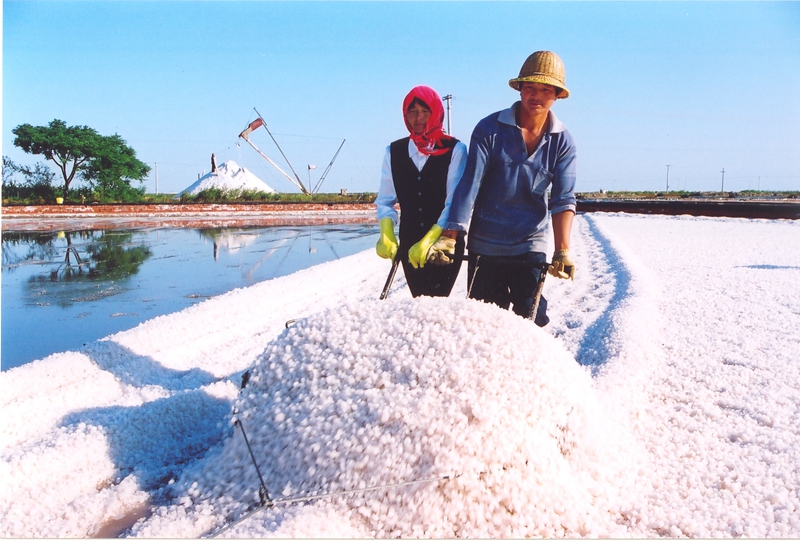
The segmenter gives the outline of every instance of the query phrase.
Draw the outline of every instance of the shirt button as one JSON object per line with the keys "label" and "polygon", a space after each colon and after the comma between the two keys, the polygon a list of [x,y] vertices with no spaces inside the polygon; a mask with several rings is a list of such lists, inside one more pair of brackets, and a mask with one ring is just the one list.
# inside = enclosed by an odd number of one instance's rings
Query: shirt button
{"label": "shirt button", "polygon": [[420,213],[423,209],[421,208],[419,208]]}
{"label": "shirt button", "polygon": [[422,227],[424,227],[424,223],[421,222],[420,225]]}
{"label": "shirt button", "polygon": [[418,195],[421,196],[422,194],[422,192],[419,192]]}
{"label": "shirt button", "polygon": [[418,176],[418,180],[421,180],[421,176]]}

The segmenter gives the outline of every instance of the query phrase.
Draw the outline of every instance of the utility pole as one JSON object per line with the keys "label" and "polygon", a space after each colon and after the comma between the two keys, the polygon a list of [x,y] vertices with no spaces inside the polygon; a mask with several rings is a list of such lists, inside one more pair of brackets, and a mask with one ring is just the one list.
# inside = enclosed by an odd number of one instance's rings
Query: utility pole
{"label": "utility pole", "polygon": [[310,164],[306,167],[308,167],[308,173],[309,187],[311,186],[311,182],[310,171],[314,169],[316,169],[316,165]]}
{"label": "utility pole", "polygon": [[725,172],[724,167],[721,172],[722,174],[722,188],[721,190],[724,194],[724,174]]}
{"label": "utility pole", "polygon": [[666,190],[668,193],[669,191],[669,171],[670,165],[666,165],[667,171]]}
{"label": "utility pole", "polygon": [[155,164],[155,194],[158,195],[158,176],[157,161]]}
{"label": "utility pole", "polygon": [[442,98],[442,101],[446,102],[446,110],[447,132],[448,135],[452,135],[451,126],[451,105],[452,95],[448,94]]}

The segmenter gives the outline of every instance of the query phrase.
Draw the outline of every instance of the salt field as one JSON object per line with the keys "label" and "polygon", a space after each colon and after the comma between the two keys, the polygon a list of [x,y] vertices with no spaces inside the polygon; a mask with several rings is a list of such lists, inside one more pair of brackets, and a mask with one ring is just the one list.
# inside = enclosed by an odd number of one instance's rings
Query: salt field
{"label": "salt field", "polygon": [[[377,300],[390,266],[371,249],[283,276],[233,290],[66,352],[60,352],[2,373],[0,533],[5,537],[109,536],[346,537],[799,537],[800,529],[800,222],[782,220],[582,213],[576,217],[572,249],[578,270],[574,283],[549,278],[545,285],[551,323],[543,329],[493,306],[467,300],[463,270],[450,299],[411,298],[400,272],[386,301]],[[272,505],[259,509],[261,482],[248,450],[248,442]]]}

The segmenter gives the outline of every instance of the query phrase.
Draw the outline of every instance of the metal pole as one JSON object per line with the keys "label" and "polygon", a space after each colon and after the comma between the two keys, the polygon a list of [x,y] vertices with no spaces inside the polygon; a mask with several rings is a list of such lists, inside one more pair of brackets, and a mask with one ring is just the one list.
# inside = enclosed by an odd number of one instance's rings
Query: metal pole
{"label": "metal pole", "polygon": [[[271,164],[275,168],[281,173],[295,186],[300,189],[302,193],[306,195],[310,195],[310,193],[306,190],[301,181],[298,183],[293,179],[285,172],[272,160],[262,152],[252,142],[249,138],[243,137],[254,150]],[[295,172],[295,176],[299,181],[299,178]],[[198,179],[201,177],[198,175]]]}
{"label": "metal pole", "polygon": [[[395,276],[398,267],[400,263],[400,259],[396,256],[392,263],[392,265],[383,289],[379,298],[380,300],[384,300],[387,296],[390,288]],[[287,324],[288,327],[288,321]]]}
{"label": "metal pole", "polygon": [[725,193],[724,192],[724,174],[725,172],[724,167],[721,172],[722,174],[722,179],[721,192]]}
{"label": "metal pole", "polygon": [[270,136],[273,141],[291,170],[295,176],[301,188],[301,192],[305,195],[311,195],[311,194],[306,187],[302,185],[302,182],[291,164],[269,129],[266,122],[255,107],[254,110],[262,121],[264,128]]}
{"label": "metal pole", "polygon": [[467,294],[467,298],[471,298],[471,293],[475,278],[477,274],[480,263],[481,255],[475,255],[475,263],[472,274],[469,278],[468,283]]}
{"label": "metal pole", "polygon": [[537,281],[537,286],[534,295],[534,300],[531,307],[531,311],[528,317],[528,319],[535,321],[541,298],[544,283],[550,264],[545,262],[540,268],[540,275]]}
{"label": "metal pole", "polygon": [[242,433],[253,464],[256,470],[260,482],[259,497],[261,507],[269,503],[270,497],[265,484],[254,454],[251,448],[242,423],[239,418],[235,418],[234,424],[239,427]]}
{"label": "metal pole", "polygon": [[666,191],[669,192],[669,171],[670,165],[666,165],[667,169],[667,174],[666,187]]}
{"label": "metal pole", "polygon": [[155,164],[155,193],[156,195],[159,193],[158,190],[158,176],[157,161]]}
{"label": "metal pole", "polygon": [[451,125],[451,105],[452,95],[448,94],[441,99],[446,102],[446,110],[447,130],[447,134],[450,135],[452,134]]}
{"label": "metal pole", "polygon": [[343,140],[333,157],[331,161],[321,176],[319,180],[312,190],[311,189],[312,193],[317,193],[322,183],[326,177],[337,157],[341,149],[345,143],[347,139],[343,139]]}

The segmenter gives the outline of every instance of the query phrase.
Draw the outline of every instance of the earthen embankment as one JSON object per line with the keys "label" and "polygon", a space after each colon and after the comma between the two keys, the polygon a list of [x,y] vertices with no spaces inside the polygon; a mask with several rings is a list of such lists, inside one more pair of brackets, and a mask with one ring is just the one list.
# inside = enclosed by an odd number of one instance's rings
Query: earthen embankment
{"label": "earthen embankment", "polygon": [[256,226],[293,226],[375,222],[375,206],[371,203],[216,203],[194,204],[116,204],[2,206],[2,229],[6,231],[38,231],[78,229],[149,228],[155,227],[212,228]]}

